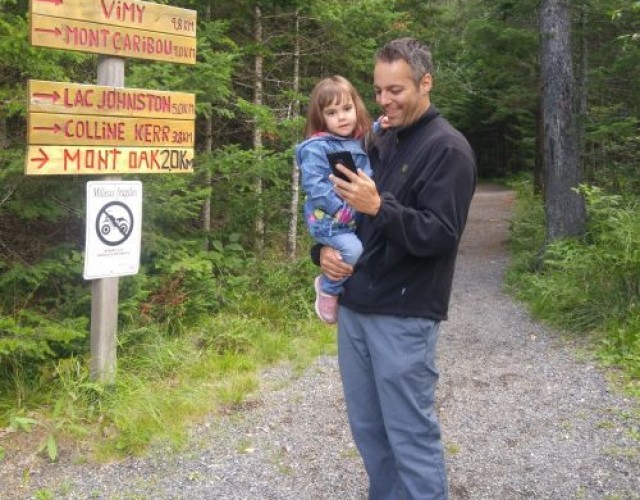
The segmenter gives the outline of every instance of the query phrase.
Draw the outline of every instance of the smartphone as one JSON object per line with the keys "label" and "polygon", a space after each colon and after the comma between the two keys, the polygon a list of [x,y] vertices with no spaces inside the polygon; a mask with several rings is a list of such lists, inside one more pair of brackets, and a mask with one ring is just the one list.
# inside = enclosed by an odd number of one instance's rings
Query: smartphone
{"label": "smartphone", "polygon": [[348,151],[339,151],[335,152],[331,152],[327,153],[327,157],[333,174],[338,177],[346,181],[350,180],[341,172],[336,168],[336,164],[339,163],[343,165],[353,172],[357,174],[357,168],[354,161],[352,154]]}

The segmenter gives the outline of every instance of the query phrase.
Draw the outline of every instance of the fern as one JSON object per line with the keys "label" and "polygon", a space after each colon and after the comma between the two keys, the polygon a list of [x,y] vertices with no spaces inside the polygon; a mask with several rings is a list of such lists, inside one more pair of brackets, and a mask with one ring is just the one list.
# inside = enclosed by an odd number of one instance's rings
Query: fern
{"label": "fern", "polygon": [[28,310],[24,310],[13,316],[0,316],[0,366],[13,358],[36,361],[57,357],[76,348],[80,347],[80,341],[86,339],[88,323],[87,318],[80,318],[61,320],[56,320]]}

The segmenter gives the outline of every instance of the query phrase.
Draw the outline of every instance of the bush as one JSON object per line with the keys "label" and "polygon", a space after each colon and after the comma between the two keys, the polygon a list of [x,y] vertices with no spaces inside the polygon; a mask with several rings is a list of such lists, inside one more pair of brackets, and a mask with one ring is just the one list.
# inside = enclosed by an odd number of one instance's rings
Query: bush
{"label": "bush", "polygon": [[529,304],[533,313],[557,326],[582,334],[594,334],[599,340],[601,357],[610,363],[623,366],[631,377],[640,377],[640,244],[640,199],[607,194],[595,187],[583,186],[579,189],[587,204],[587,230],[584,238],[556,241],[544,246],[544,223],[541,201],[530,195],[526,188],[522,190],[512,228],[512,244],[514,259],[507,278],[508,285],[515,295]]}

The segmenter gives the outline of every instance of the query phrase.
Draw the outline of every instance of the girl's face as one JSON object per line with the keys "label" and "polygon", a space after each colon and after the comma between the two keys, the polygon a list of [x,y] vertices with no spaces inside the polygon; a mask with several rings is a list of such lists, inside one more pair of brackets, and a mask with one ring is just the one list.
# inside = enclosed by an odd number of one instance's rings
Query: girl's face
{"label": "girl's face", "polygon": [[335,135],[343,137],[349,137],[353,135],[357,124],[356,110],[350,95],[343,95],[342,98],[325,107],[322,112],[327,131]]}

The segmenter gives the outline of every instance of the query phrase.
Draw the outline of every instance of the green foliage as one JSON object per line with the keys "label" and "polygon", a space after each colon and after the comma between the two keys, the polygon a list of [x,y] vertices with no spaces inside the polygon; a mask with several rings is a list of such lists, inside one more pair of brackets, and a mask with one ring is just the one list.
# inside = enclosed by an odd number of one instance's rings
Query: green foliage
{"label": "green foliage", "polygon": [[30,432],[35,424],[37,424],[37,420],[32,418],[16,416],[10,419],[9,426],[11,429],[15,429],[24,432]]}
{"label": "green foliage", "polygon": [[54,493],[47,489],[39,489],[35,494],[35,496],[36,500],[52,500],[55,498]]}
{"label": "green foliage", "polygon": [[12,316],[0,316],[0,366],[15,364],[17,360],[28,361],[43,360],[63,356],[83,345],[80,341],[86,337],[85,331],[87,326],[86,317],[58,320],[43,316],[28,310],[23,310]]}
{"label": "green foliage", "polygon": [[586,3],[587,19],[596,21],[586,25],[581,36],[586,38],[588,49],[589,80],[588,97],[589,108],[585,120],[584,154],[585,181],[602,187],[609,192],[637,193],[640,187],[638,181],[640,172],[637,159],[637,152],[640,144],[638,115],[640,117],[640,96],[638,80],[630,69],[640,65],[640,39],[637,35],[640,12],[637,2],[617,0],[607,0]]}
{"label": "green foliage", "polygon": [[255,317],[264,318],[279,324],[286,324],[290,319],[300,320],[313,317],[314,313],[310,293],[312,289],[312,278],[319,270],[306,258],[285,263],[277,255],[273,256],[253,262],[251,273],[233,281],[233,285],[227,288],[234,291],[229,303],[229,308],[245,314],[250,310]]}
{"label": "green foliage", "polygon": [[541,198],[535,194],[532,182],[528,179],[515,182],[510,186],[516,191],[518,201],[515,206],[513,218],[510,229],[511,233],[510,244],[512,255],[512,259],[509,272],[517,274],[535,272],[538,264],[539,256],[544,244],[546,233],[544,207]]}
{"label": "green foliage", "polygon": [[[283,152],[276,152],[265,150],[256,151],[243,149],[234,144],[220,149],[211,155],[201,155],[201,168],[209,169],[212,177],[211,190],[211,210],[213,223],[222,237],[232,234],[242,234],[242,244],[248,249],[254,244],[253,229],[256,216],[263,210],[267,233],[276,235],[286,229],[287,222],[286,209],[290,194],[291,154],[289,149]],[[255,190],[255,183],[258,178],[263,178],[263,190],[259,196]]]}
{"label": "green foliage", "polygon": [[536,50],[538,37],[536,27],[527,28],[513,26],[508,20],[482,17],[468,21],[459,42],[461,46],[454,59],[443,61],[442,75],[436,74],[434,97],[436,104],[442,107],[448,118],[465,133],[474,147],[480,171],[486,176],[503,176],[533,167],[534,153],[534,142],[527,139],[535,128],[535,117],[538,105],[537,82],[538,67]]}
{"label": "green foliage", "polygon": [[593,106],[593,116],[598,119],[587,126],[585,137],[588,165],[587,179],[610,191],[624,193],[640,192],[640,166],[637,160],[637,152],[640,147],[640,121],[637,117],[625,116],[627,112],[619,106]]}
{"label": "green foliage", "polygon": [[[153,323],[161,325],[174,334],[180,334],[186,326],[193,325],[201,316],[219,311],[226,301],[224,290],[231,279],[242,274],[251,261],[238,243],[238,235],[232,235],[225,244],[218,240],[212,242],[212,249],[207,251],[201,249],[202,240],[181,240],[178,245],[172,240],[165,238],[155,238],[149,249],[147,272],[136,279],[124,294],[123,307],[125,311],[129,311],[130,324],[142,323],[147,324]],[[141,315],[137,318],[133,317],[137,311]]]}
{"label": "green foliage", "polygon": [[65,245],[50,249],[43,260],[30,265],[22,264],[15,264],[5,271],[0,278],[0,287],[13,293],[0,296],[0,306],[4,310],[10,312],[19,311],[28,307],[34,308],[38,307],[47,310],[58,310],[62,316],[69,316],[73,317],[87,313],[86,286],[80,279],[83,263],[82,253]]}
{"label": "green foliage", "polygon": [[[22,432],[33,433],[43,436],[34,452],[43,453],[52,461],[56,461],[59,453],[59,438],[66,436],[83,437],[89,433],[86,425],[87,419],[96,418],[100,416],[96,411],[96,405],[104,388],[100,385],[89,381],[89,376],[86,360],[72,356],[66,359],[60,359],[48,365],[52,369],[41,369],[37,384],[30,383],[25,380],[29,390],[35,390],[42,395],[43,387],[56,397],[50,400],[51,408],[50,413],[30,412],[36,418],[23,416],[32,402],[29,398],[23,401],[21,406],[7,412],[9,427]],[[0,397],[6,394],[5,390],[0,391]],[[5,413],[0,420],[7,420]]]}
{"label": "green foliage", "polygon": [[543,220],[540,201],[532,197],[519,196],[519,207],[512,229],[514,264],[508,275],[509,286],[517,296],[528,303],[535,314],[559,326],[580,334],[596,336],[599,340],[600,355],[609,362],[623,367],[632,379],[640,377],[640,274],[640,200],[636,197],[607,194],[598,188],[583,185],[580,190],[586,201],[588,218],[587,233],[583,240],[563,240],[544,246]]}
{"label": "green foliage", "polygon": [[[187,425],[194,419],[217,408],[235,409],[257,386],[256,371],[264,366],[286,359],[296,368],[304,367],[314,356],[335,350],[334,330],[314,320],[312,278],[315,271],[307,259],[285,263],[276,255],[259,262],[247,258],[237,242],[231,240],[214,244],[222,263],[226,258],[233,264],[216,263],[206,270],[200,281],[210,280],[212,274],[225,283],[225,300],[217,312],[195,316],[178,330],[165,327],[160,319],[122,326],[118,335],[118,372],[114,387],[105,387],[90,380],[87,357],[75,356],[41,363],[29,373],[16,368],[9,378],[2,374],[0,388],[0,420],[27,431],[38,430],[37,449],[55,461],[68,436],[97,443],[96,451],[100,457],[140,453],[152,442],[162,441],[174,447],[185,443]],[[182,287],[182,293],[190,293],[189,287]]]}
{"label": "green foliage", "polygon": [[381,0],[361,0],[353,2],[342,2],[334,0],[326,0],[310,3],[304,7],[307,16],[311,18],[312,26],[304,26],[306,32],[310,33],[309,45],[303,48],[302,71],[301,90],[304,95],[308,95],[315,84],[320,79],[333,74],[339,74],[350,80],[362,95],[373,116],[377,116],[372,85],[372,73],[373,57],[377,48],[387,41],[406,33],[408,20],[415,14],[401,11],[395,7],[395,3]]}

